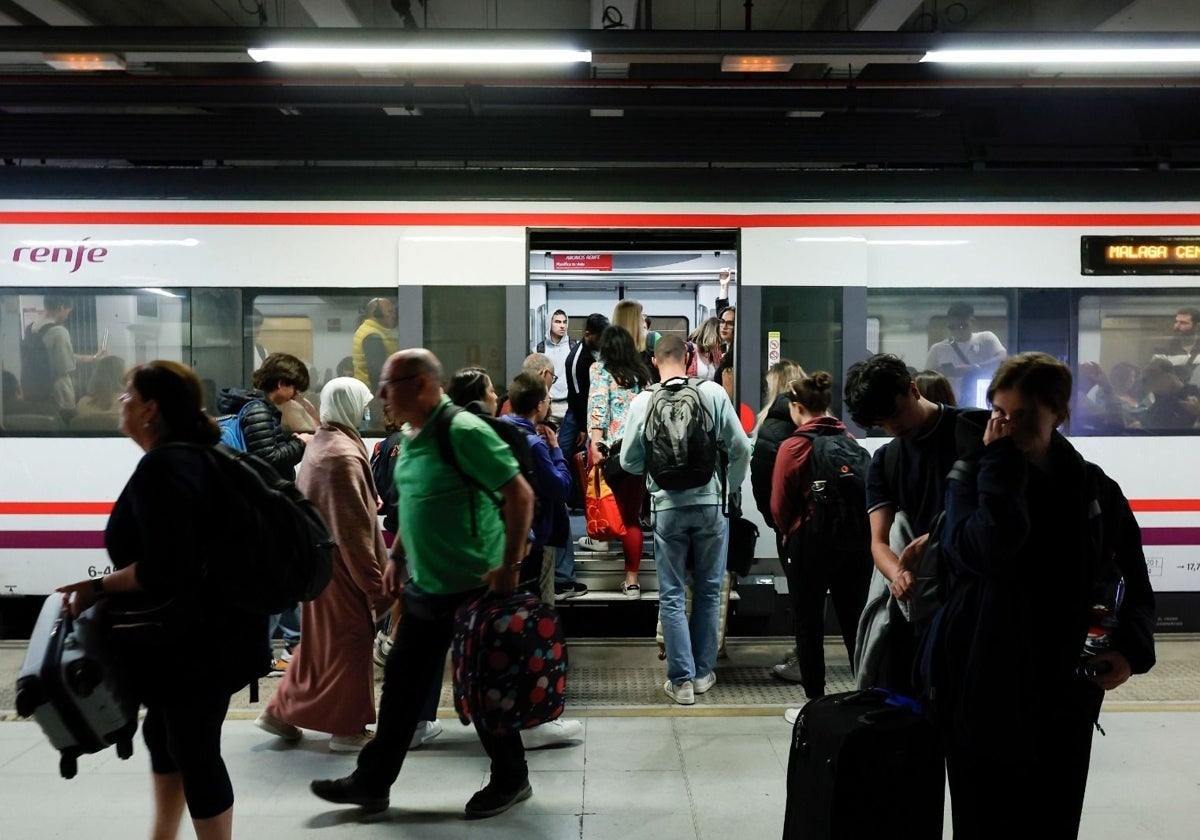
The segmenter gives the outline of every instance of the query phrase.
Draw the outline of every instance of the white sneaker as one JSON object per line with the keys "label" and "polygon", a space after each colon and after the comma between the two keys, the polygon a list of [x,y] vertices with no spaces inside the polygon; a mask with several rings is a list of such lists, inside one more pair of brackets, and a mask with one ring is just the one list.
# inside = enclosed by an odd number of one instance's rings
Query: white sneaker
{"label": "white sneaker", "polygon": [[797,719],[801,711],[801,708],[790,708],[785,711],[783,717],[787,723],[794,726]]}
{"label": "white sneaker", "polygon": [[301,740],[302,736],[301,730],[297,727],[273,716],[265,710],[255,719],[255,726],[285,741],[294,742]]}
{"label": "white sneaker", "polygon": [[629,583],[623,582],[621,585],[621,591],[627,599],[633,600],[637,600],[641,598],[641,589],[639,583]]}
{"label": "white sneaker", "polygon": [[589,551],[604,552],[609,550],[609,545],[607,541],[601,541],[595,540],[585,535],[578,540],[577,546],[580,550]]}
{"label": "white sneaker", "polygon": [[374,732],[365,729],[362,733],[351,735],[332,735],[329,744],[329,751],[339,753],[357,753],[373,738]]}
{"label": "white sneaker", "polygon": [[717,680],[715,672],[711,672],[707,676],[697,677],[694,683],[694,694],[704,694],[714,685]]}
{"label": "white sneaker", "polygon": [[693,705],[695,702],[693,682],[689,680],[677,685],[669,678],[664,684],[664,692],[677,703],[683,705]]}
{"label": "white sneaker", "polygon": [[380,631],[377,635],[373,645],[373,659],[376,665],[381,668],[385,667],[387,658],[392,648],[393,643],[384,632]]}
{"label": "white sneaker", "polygon": [[444,731],[440,721],[434,720],[432,721],[419,721],[409,746],[409,750],[416,749],[438,737]]}
{"label": "white sneaker", "polygon": [[583,733],[583,724],[580,720],[559,718],[542,724],[531,729],[520,731],[525,750],[533,750],[573,740],[581,737]]}

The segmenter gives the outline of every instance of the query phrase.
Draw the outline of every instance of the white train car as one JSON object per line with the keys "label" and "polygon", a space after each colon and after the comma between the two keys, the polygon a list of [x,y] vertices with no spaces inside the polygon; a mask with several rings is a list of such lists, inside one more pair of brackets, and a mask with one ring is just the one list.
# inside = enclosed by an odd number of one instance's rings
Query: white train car
{"label": "white train car", "polygon": [[[1137,376],[1155,355],[1171,355],[1175,314],[1200,305],[1200,204],[1141,202],[760,202],[398,201],[0,200],[0,368],[5,378],[0,431],[0,601],[45,594],[59,583],[107,571],[103,532],[108,511],[141,453],[116,431],[118,405],[103,372],[158,357],[194,365],[213,398],[220,387],[247,384],[259,347],[292,353],[309,362],[315,391],[351,352],[352,338],[368,300],[381,297],[397,302],[397,343],[433,349],[448,368],[483,364],[498,384],[507,382],[558,307],[569,312],[575,334],[589,311],[610,312],[617,298],[639,298],[659,329],[688,331],[715,310],[721,268],[735,270],[737,399],[751,414],[761,408],[763,372],[779,357],[840,374],[868,352],[894,352],[918,370],[927,366],[930,345],[945,338],[950,304],[970,303],[977,330],[993,332],[1010,353],[1037,349],[1112,375],[1125,400],[1118,414],[1097,412],[1098,391],[1083,388],[1069,432],[1076,446],[1121,483],[1142,525],[1152,583],[1159,594],[1160,630],[1200,630],[1200,441],[1194,423],[1152,408],[1170,395],[1146,393]],[[22,339],[53,296],[70,300],[68,327],[77,361],[69,377],[77,398],[98,393],[88,406],[40,405],[22,395]],[[1195,386],[1181,380],[1183,411]],[[120,363],[91,360],[101,350]],[[962,401],[978,401],[970,385]],[[1178,362],[1189,373],[1195,356]],[[866,434],[870,448],[884,441]]]}

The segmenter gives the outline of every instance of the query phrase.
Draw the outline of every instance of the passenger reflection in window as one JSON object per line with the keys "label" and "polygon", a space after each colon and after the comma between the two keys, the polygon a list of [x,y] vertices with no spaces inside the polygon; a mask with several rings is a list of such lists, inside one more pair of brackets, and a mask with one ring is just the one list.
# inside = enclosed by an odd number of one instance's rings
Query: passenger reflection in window
{"label": "passenger reflection in window", "polygon": [[1075,388],[1070,416],[1070,432],[1075,435],[1087,434],[1094,435],[1119,434],[1133,423],[1132,418],[1128,417],[1125,408],[1099,362],[1089,361],[1080,363],[1075,383]]}
{"label": "passenger reflection in window", "polygon": [[1181,382],[1191,384],[1197,367],[1200,366],[1200,309],[1192,307],[1182,307],[1176,311],[1172,327],[1172,336],[1167,345],[1156,350],[1154,357],[1165,359],[1172,364]]}
{"label": "passenger reflection in window", "polygon": [[1153,403],[1143,415],[1142,426],[1147,429],[1158,430],[1179,430],[1195,428],[1200,414],[1200,387],[1184,383],[1180,378],[1174,365],[1166,358],[1154,358],[1148,364],[1144,373],[1144,382],[1153,398]]}

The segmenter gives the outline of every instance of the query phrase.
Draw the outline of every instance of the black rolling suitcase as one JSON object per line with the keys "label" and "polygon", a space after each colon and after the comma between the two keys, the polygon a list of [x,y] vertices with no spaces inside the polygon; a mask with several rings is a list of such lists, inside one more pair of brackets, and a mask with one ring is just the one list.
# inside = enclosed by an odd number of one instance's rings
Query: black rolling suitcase
{"label": "black rolling suitcase", "polygon": [[54,747],[60,751],[60,773],[65,778],[75,777],[78,756],[102,751],[115,743],[119,757],[126,759],[132,754],[132,740],[137,724],[137,704],[121,687],[121,679],[105,647],[105,639],[97,626],[93,607],[74,619],[61,607],[62,595],[53,594],[47,598],[39,615],[16,686],[16,709],[21,717],[34,717]]}
{"label": "black rolling suitcase", "polygon": [[795,722],[788,766],[784,840],[807,840],[883,838],[890,840],[938,840],[942,837],[944,802],[944,760],[939,733],[922,717],[913,701],[879,689],[825,695],[806,704]]}

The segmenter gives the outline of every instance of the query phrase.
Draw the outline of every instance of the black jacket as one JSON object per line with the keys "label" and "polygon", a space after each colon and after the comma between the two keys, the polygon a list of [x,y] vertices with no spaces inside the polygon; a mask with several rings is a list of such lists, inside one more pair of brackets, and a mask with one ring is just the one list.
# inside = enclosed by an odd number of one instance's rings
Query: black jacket
{"label": "black jacket", "polygon": [[974,483],[951,479],[947,489],[944,545],[950,583],[946,602],[934,618],[923,657],[926,682],[936,688],[939,719],[957,743],[985,751],[1039,749],[1038,739],[1065,721],[1095,721],[1104,696],[1098,686],[1075,675],[1098,593],[1113,590],[1116,578],[1124,578],[1125,592],[1111,646],[1126,657],[1134,674],[1147,672],[1154,664],[1154,604],[1137,523],[1121,488],[1098,467],[1084,460],[1064,437],[1055,432],[1047,473],[1031,465],[1009,438],[983,448]]}
{"label": "black jacket", "polygon": [[241,424],[248,451],[262,458],[272,465],[284,479],[291,481],[295,479],[295,467],[301,461],[304,451],[304,442],[284,432],[281,426],[281,413],[266,397],[261,391],[236,388],[227,388],[220,391],[217,404],[218,410],[222,415],[238,413],[247,403],[251,403],[242,417]]}
{"label": "black jacket", "polygon": [[797,428],[790,414],[790,402],[787,394],[780,394],[770,407],[755,437],[750,464],[751,485],[756,506],[769,527],[776,528],[770,512],[774,463],[781,443],[790,436]]}
{"label": "black jacket", "polygon": [[596,360],[583,341],[579,341],[571,348],[566,361],[566,367],[568,398],[568,410],[572,412],[580,430],[586,429],[586,413],[590,382],[590,367]]}

